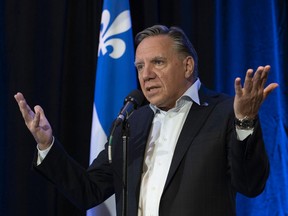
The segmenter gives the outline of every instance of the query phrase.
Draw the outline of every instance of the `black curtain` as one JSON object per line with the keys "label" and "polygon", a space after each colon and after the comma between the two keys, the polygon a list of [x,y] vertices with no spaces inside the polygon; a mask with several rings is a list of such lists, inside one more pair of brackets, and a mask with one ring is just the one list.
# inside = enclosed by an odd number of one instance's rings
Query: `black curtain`
{"label": "black curtain", "polygon": [[[90,137],[97,51],[98,39],[102,6],[102,1],[50,0],[37,1],[33,0],[1,0],[0,6],[0,120],[0,215],[11,216],[34,216],[39,215],[46,216],[85,215],[86,211],[81,211],[76,208],[47,181],[31,170],[31,162],[35,152],[35,141],[25,126],[13,96],[18,91],[23,92],[31,106],[38,104],[42,106],[53,128],[54,135],[60,139],[68,153],[84,167],[88,167],[89,159]],[[213,1],[193,0],[131,0],[130,5],[133,30],[134,34],[148,26],[160,23],[170,26],[175,25],[182,27],[193,43],[199,55],[199,64],[201,81],[208,87],[222,89],[214,80],[219,78],[217,61],[220,48],[227,42],[226,34],[220,33],[222,45],[216,40],[220,26],[216,22],[223,14],[225,19],[221,24],[225,25],[233,15],[230,1],[226,0]],[[287,103],[287,62],[288,38],[282,39],[279,45],[282,51],[279,57],[282,66],[281,77],[283,101]],[[273,4],[286,21],[277,31],[287,36],[287,14],[288,8],[286,0],[277,0]],[[287,144],[287,111],[283,108],[282,115],[282,128],[283,142]],[[287,194],[283,194],[281,201],[283,205],[278,205],[280,213],[274,215],[288,215]],[[254,6],[250,11],[264,10],[262,1],[253,1],[245,0],[246,3]],[[287,148],[284,147],[283,166],[287,173]],[[264,24],[256,26],[265,35],[270,29],[266,29]],[[240,12],[239,16],[245,16],[247,7],[239,8]],[[231,68],[228,70],[238,70],[238,76],[245,73],[242,68]],[[221,29],[228,32],[229,28]],[[250,64],[246,60],[245,66]],[[225,59],[220,62],[225,64]],[[233,82],[229,84],[233,87]]]}
{"label": "black curtain", "polygon": [[102,1],[71,1],[61,0],[27,1],[8,0],[3,3],[3,20],[1,32],[4,32],[2,43],[4,47],[4,69],[1,73],[1,80],[5,85],[3,96],[1,94],[1,106],[3,110],[1,118],[1,131],[3,138],[1,137],[1,193],[1,210],[0,215],[14,216],[19,215],[85,215],[85,211],[80,211],[55,190],[53,186],[41,177],[31,170],[31,163],[35,150],[35,143],[25,126],[20,113],[17,109],[13,96],[17,91],[23,92],[31,106],[39,104],[44,108],[53,128],[56,137],[60,139],[69,153],[83,166],[87,167],[89,159],[89,147],[94,87],[96,56]]}

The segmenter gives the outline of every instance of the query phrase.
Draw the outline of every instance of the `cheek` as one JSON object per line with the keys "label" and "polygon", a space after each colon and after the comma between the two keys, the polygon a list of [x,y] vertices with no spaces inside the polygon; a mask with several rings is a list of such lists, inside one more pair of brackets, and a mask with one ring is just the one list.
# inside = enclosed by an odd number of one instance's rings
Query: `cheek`
{"label": "cheek", "polygon": [[172,87],[174,90],[175,85],[177,85],[177,77],[169,76],[171,77],[162,77],[161,79],[163,84],[168,91],[171,90]]}
{"label": "cheek", "polygon": [[138,71],[138,78],[139,82],[142,82],[142,77]]}
{"label": "cheek", "polygon": [[140,78],[142,77],[138,75],[138,80],[141,87],[143,90],[144,84],[144,82],[142,78]]}

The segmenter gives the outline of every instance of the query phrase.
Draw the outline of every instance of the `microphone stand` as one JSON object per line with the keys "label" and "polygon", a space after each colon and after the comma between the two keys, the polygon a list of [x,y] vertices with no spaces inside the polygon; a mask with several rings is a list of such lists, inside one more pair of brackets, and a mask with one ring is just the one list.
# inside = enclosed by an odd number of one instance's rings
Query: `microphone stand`
{"label": "microphone stand", "polygon": [[123,192],[122,196],[123,200],[122,205],[122,216],[127,216],[128,204],[128,190],[127,186],[128,184],[127,180],[128,156],[128,150],[129,132],[129,124],[125,119],[122,124],[122,133],[123,151],[123,188]]}

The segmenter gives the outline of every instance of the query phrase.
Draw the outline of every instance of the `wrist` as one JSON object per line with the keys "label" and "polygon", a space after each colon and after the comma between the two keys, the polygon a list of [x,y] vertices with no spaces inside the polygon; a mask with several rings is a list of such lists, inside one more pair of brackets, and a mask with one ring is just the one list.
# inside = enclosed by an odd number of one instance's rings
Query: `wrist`
{"label": "wrist", "polygon": [[249,130],[254,128],[255,125],[258,118],[257,117],[251,118],[250,118],[247,116],[243,117],[245,118],[239,118],[235,117],[234,123],[237,129],[245,130]]}
{"label": "wrist", "polygon": [[46,143],[48,144],[43,144],[39,143],[37,144],[37,148],[42,151],[47,149],[52,145],[53,145],[55,139],[54,136],[52,136],[50,142]]}

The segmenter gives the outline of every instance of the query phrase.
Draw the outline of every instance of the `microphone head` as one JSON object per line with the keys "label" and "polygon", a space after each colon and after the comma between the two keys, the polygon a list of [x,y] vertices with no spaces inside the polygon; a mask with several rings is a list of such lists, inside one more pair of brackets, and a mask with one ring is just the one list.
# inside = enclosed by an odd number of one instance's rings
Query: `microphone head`
{"label": "microphone head", "polygon": [[144,95],[143,95],[142,91],[141,91],[137,89],[129,93],[129,95],[125,98],[124,103],[124,104],[129,101],[133,103],[134,105],[134,109],[136,109],[143,104],[143,103],[145,99]]}

